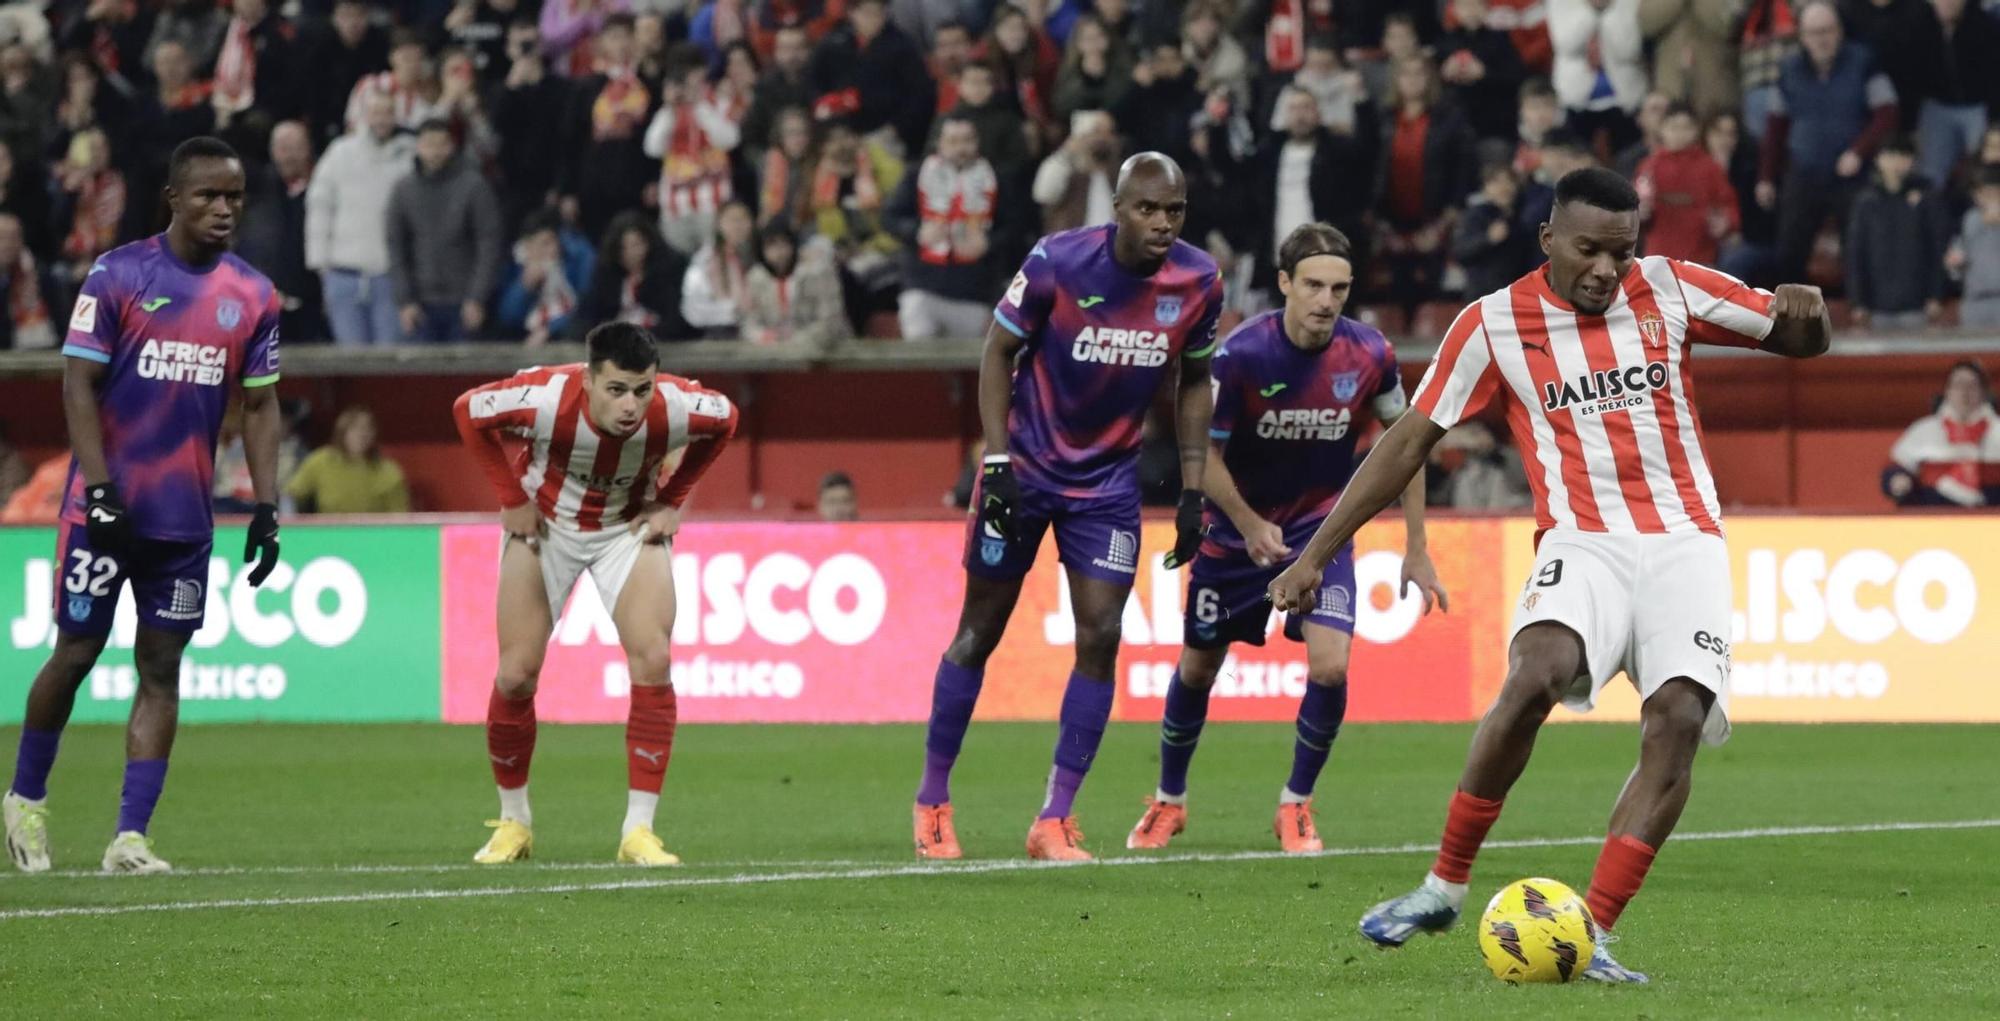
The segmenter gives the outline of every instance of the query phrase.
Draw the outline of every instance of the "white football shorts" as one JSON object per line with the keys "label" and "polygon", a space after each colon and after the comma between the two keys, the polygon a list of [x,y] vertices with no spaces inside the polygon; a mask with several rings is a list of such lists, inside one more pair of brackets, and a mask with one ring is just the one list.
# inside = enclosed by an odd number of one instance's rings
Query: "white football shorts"
{"label": "white football shorts", "polygon": [[559,620],[571,590],[583,572],[588,571],[607,612],[615,612],[619,596],[645,544],[625,523],[597,531],[577,531],[551,522],[540,542],[539,561],[552,621]]}

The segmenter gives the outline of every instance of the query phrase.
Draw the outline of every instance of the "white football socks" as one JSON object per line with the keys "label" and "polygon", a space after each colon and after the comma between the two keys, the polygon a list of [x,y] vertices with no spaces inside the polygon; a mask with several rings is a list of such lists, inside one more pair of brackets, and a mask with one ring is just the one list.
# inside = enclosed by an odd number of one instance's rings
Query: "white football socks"
{"label": "white football socks", "polygon": [[527,785],[515,789],[499,788],[502,819],[521,823],[522,825],[532,827],[532,815],[529,804],[528,790]]}
{"label": "white football socks", "polygon": [[1294,792],[1287,785],[1281,789],[1280,804],[1305,804],[1311,800],[1311,795],[1302,795]]}
{"label": "white football socks", "polygon": [[1185,806],[1187,798],[1185,792],[1179,795],[1171,795],[1161,790],[1156,789],[1155,800],[1162,804]]}
{"label": "white football socks", "polygon": [[1447,882],[1433,872],[1426,875],[1422,886],[1443,894],[1454,910],[1461,910],[1470,884]]}
{"label": "white football socks", "polygon": [[628,791],[628,808],[621,832],[621,838],[637,827],[652,828],[654,821],[660,794],[633,789]]}

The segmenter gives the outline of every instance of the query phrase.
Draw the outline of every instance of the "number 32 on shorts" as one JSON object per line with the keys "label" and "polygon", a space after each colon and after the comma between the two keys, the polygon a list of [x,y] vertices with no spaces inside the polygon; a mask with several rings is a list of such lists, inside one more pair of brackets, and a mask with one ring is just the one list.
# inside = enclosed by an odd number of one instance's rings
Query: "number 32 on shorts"
{"label": "number 32 on shorts", "polygon": [[80,549],[71,551],[73,562],[66,574],[65,587],[70,593],[78,595],[104,596],[109,594],[111,580],[119,568],[113,557],[101,555],[93,556],[89,551]]}

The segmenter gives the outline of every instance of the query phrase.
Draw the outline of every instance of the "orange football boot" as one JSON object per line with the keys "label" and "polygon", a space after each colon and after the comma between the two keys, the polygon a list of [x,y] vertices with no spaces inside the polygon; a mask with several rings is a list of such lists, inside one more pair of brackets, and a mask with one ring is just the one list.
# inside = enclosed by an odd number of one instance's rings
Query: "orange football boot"
{"label": "orange football boot", "polygon": [[915,852],[918,858],[948,860],[962,858],[962,851],[955,833],[951,804],[927,805],[918,803],[913,808]]}
{"label": "orange football boot", "polygon": [[1312,807],[1310,801],[1303,803],[1281,803],[1274,820],[1274,831],[1280,842],[1282,850],[1289,854],[1302,854],[1323,851],[1323,845],[1315,827]]}
{"label": "orange football boot", "polygon": [[1169,804],[1150,797],[1146,799],[1145,812],[1129,834],[1126,843],[1127,849],[1165,849],[1172,838],[1186,829],[1187,813],[1185,804]]}
{"label": "orange football boot", "polygon": [[1094,857],[1082,847],[1083,836],[1073,816],[1037,819],[1030,830],[1026,842],[1027,853],[1031,859],[1054,861],[1091,861]]}

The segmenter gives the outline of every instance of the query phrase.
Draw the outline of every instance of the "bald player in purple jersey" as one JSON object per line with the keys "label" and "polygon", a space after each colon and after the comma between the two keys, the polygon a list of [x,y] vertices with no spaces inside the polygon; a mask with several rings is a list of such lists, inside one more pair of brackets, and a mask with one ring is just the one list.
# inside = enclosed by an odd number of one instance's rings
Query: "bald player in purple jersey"
{"label": "bald player in purple jersey", "polygon": [[257,501],[244,554],[253,588],[278,565],[276,464],[282,430],[277,399],[279,296],[267,278],[228,251],[243,212],[245,175],[235,151],[217,139],[202,136],[183,143],[172,153],[165,196],[173,214],[166,233],[119,247],[97,259],[84,282],[66,336],[63,400],[73,457],[59,531],[54,650],[30,689],[13,781],[2,802],[8,849],[16,867],[29,873],[48,870],[47,779],[78,690],[106,645],[122,588],[130,583],[139,621],[133,654],[139,678],[126,736],[127,760],[117,829],[101,863],[106,872],[155,873],[170,871],[145,834],[164,782],[176,730],[182,653],[202,621],[209,598],[213,459],[224,411],[239,386],[245,410],[244,441]]}
{"label": "bald player in purple jersey", "polygon": [[[1185,648],[1168,689],[1163,717],[1159,787],[1126,840],[1130,849],[1161,849],[1186,826],[1187,773],[1207,716],[1210,691],[1233,643],[1263,646],[1271,615],[1265,589],[1324,519],[1354,471],[1356,445],[1374,422],[1392,422],[1408,407],[1394,351],[1378,329],[1340,315],[1355,278],[1350,241],[1327,224],[1307,223],[1295,229],[1280,245],[1278,281],[1286,305],[1246,321],[1224,341],[1214,361],[1215,403],[1205,481],[1210,528],[1193,563],[1185,612]],[[1314,604],[1286,620],[1285,636],[1306,645],[1308,682],[1299,708],[1291,772],[1279,795],[1273,830],[1286,853],[1308,853],[1322,850],[1311,806],[1312,792],[1345,716],[1350,648],[1359,598],[1351,543],[1327,563]],[[1401,585],[1443,605],[1445,598],[1425,549],[1423,480],[1420,475],[1402,493],[1407,537]]]}
{"label": "bald player in purple jersey", "polygon": [[959,625],[936,673],[924,771],[913,812],[916,854],[925,858],[960,858],[947,785],[983,682],[984,665],[1000,639],[1045,532],[1052,527],[1075,609],[1076,658],[1060,710],[1060,730],[1043,809],[1028,833],[1027,853],[1037,859],[1087,860],[1073,812],[1073,800],[1096,753],[1111,712],[1121,617],[1139,565],[1140,500],[1136,464],[1144,420],[1161,388],[1174,383],[1183,485],[1171,568],[1192,559],[1201,534],[1200,490],[1212,402],[1208,374],[1222,294],[1217,265],[1202,251],[1179,240],[1187,206],[1186,179],[1171,158],[1142,152],[1122,165],[1114,194],[1114,223],[1049,235],[1037,244],[995,309],[980,373],[979,400],[986,452],[966,549],[967,584]]}

